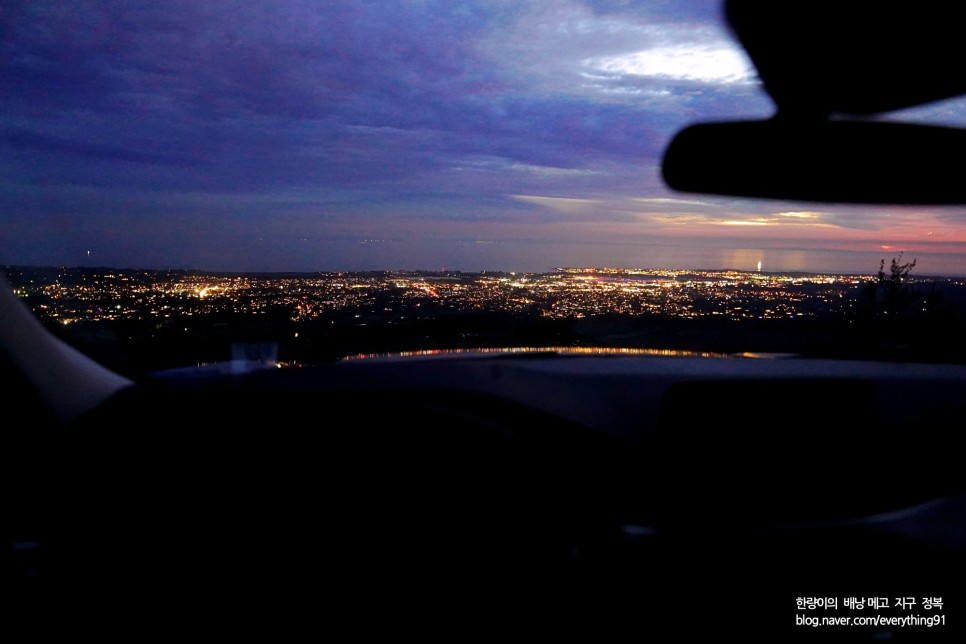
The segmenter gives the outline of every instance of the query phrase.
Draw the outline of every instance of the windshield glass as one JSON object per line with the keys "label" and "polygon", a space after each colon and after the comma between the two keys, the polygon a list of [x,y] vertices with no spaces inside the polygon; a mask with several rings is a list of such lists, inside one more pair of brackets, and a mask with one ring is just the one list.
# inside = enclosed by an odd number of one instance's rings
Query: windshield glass
{"label": "windshield glass", "polygon": [[[131,374],[228,361],[281,365],[303,364],[359,354],[478,347],[621,347],[713,352],[770,352],[869,358],[964,361],[961,330],[966,242],[962,208],[859,206],[748,200],[671,192],[660,178],[660,159],[675,131],[697,121],[768,117],[775,111],[749,60],[723,23],[719,2],[566,0],[551,2],[217,2],[193,3],[9,2],[3,12],[0,261],[12,286],[47,325],[111,366]],[[962,101],[945,101],[884,118],[957,125],[965,121]]]}

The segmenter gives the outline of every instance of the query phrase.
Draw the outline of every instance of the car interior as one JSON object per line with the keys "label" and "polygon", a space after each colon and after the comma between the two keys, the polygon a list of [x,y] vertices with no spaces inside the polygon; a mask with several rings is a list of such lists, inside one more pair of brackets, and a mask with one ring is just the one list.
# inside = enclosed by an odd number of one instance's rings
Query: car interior
{"label": "car interior", "polygon": [[[4,283],[0,293],[0,362],[5,390],[3,568],[11,627],[42,635],[64,631],[128,636],[143,633],[452,635],[521,633],[665,639],[668,632],[703,640],[959,641],[963,637],[966,509],[957,430],[966,407],[966,366],[790,357],[638,356],[602,351],[589,355],[565,351],[381,357],[251,373],[129,378],[114,373],[50,334]],[[748,52],[778,110],[769,120],[695,124],[679,133],[665,155],[663,173],[671,188],[689,192],[847,203],[966,203],[961,170],[964,130],[882,120],[880,114],[966,93],[966,80],[929,71],[958,55],[958,23],[950,8],[907,4],[808,2],[774,3],[728,0],[724,10],[733,33]],[[830,597],[943,597],[945,624],[935,628],[890,625],[819,629],[796,625],[797,598]]]}

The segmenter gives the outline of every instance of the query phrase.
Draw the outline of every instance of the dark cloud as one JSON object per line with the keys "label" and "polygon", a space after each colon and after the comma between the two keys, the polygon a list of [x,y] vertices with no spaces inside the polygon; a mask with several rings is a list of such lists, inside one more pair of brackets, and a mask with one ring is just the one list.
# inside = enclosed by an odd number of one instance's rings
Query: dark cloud
{"label": "dark cloud", "polygon": [[[0,12],[0,206],[13,236],[42,246],[45,225],[58,251],[80,236],[62,232],[78,225],[93,239],[103,234],[140,236],[159,258],[183,230],[197,239],[230,239],[237,247],[263,248],[253,241],[264,226],[313,228],[322,236],[351,239],[353,230],[386,230],[396,222],[416,222],[406,232],[431,236],[434,222],[556,222],[558,215],[513,198],[513,194],[621,202],[637,197],[667,195],[658,173],[659,158],[674,132],[689,122],[771,114],[771,103],[751,82],[707,82],[672,74],[647,74],[631,66],[603,68],[599,62],[669,45],[720,47],[728,38],[715,1],[562,0],[551,3],[502,0],[418,2],[334,0],[329,2],[230,0],[107,3],[93,0],[10,0]],[[203,250],[205,244],[181,244],[176,256],[183,259],[187,248]],[[596,215],[617,222],[623,215],[614,209]],[[0,238],[0,262],[12,246]],[[151,235],[149,221],[161,227]]]}
{"label": "dark cloud", "polygon": [[602,15],[615,14],[630,17],[636,17],[643,20],[670,19],[678,22],[687,20],[704,21],[711,19],[718,19],[722,12],[723,0],[586,0],[586,4],[593,9],[595,13]]}
{"label": "dark cloud", "polygon": [[188,157],[180,157],[126,149],[103,144],[65,139],[14,128],[0,132],[0,145],[7,145],[13,148],[39,152],[62,153],[67,155],[134,163],[169,165],[182,166],[193,165],[193,160]]}

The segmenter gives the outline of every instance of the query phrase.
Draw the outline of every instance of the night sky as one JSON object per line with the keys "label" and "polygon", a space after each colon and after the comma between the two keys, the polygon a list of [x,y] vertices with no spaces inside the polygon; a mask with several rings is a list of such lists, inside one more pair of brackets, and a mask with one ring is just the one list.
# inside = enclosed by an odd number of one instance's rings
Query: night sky
{"label": "night sky", "polygon": [[[895,208],[752,201],[674,193],[662,184],[659,159],[674,132],[693,121],[767,117],[775,110],[740,48],[721,23],[719,1],[355,1],[297,2],[212,1],[118,2],[6,0],[0,17],[0,263],[234,270],[446,269],[539,271],[561,266],[755,269],[872,272],[882,259],[904,252],[922,274],[966,274],[966,208]],[[896,117],[966,126],[964,102],[949,100]]]}

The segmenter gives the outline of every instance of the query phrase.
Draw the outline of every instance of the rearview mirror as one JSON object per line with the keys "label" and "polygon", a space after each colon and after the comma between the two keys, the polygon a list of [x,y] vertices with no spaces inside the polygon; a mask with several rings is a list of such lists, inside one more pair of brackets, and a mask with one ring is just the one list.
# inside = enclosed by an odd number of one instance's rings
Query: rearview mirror
{"label": "rearview mirror", "polygon": [[678,133],[667,150],[663,162],[663,174],[668,185],[675,190],[738,196],[826,202],[924,204],[966,204],[966,130],[952,128],[877,121],[835,121],[820,119],[810,121],[776,118],[771,120],[700,124],[691,126]]}

